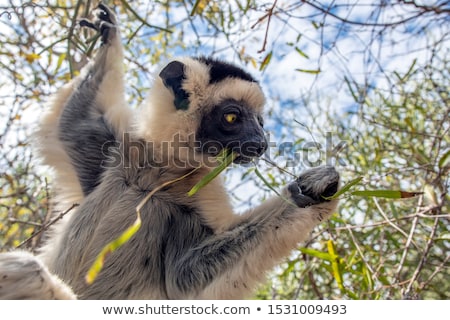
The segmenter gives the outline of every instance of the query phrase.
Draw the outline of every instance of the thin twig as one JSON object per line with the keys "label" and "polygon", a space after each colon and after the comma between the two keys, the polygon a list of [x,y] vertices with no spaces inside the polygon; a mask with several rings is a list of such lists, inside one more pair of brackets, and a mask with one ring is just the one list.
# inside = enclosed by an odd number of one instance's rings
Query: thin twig
{"label": "thin twig", "polygon": [[[50,221],[52,213],[50,208],[51,198],[48,182],[47,178],[44,179],[45,183],[45,200],[46,200],[45,204],[46,210],[46,214],[43,222],[40,226],[44,225],[44,226]],[[36,238],[33,244],[33,249],[39,247],[41,242],[42,237],[42,233],[36,237]]]}
{"label": "thin twig", "polygon": [[311,138],[316,146],[319,145],[317,141],[315,139],[313,134],[311,130],[308,126],[303,123],[299,122],[298,120],[294,119],[294,123],[295,122],[306,129],[311,137]]}
{"label": "thin twig", "polygon": [[424,253],[423,253],[420,261],[406,289],[403,294],[403,296],[408,296],[410,293],[413,283],[415,282],[419,275],[422,269],[425,264],[428,257],[428,254],[433,244],[435,235],[439,220],[440,219],[436,218],[433,226],[428,240],[426,246]]}
{"label": "thin twig", "polygon": [[296,177],[296,175],[287,170],[286,169],[281,167],[273,161],[267,158],[263,157],[259,158],[259,159],[264,161],[269,164],[275,167],[279,170],[293,177]]}
{"label": "thin twig", "polygon": [[429,285],[429,284],[432,280],[446,265],[450,259],[450,255],[447,255],[447,256],[442,263],[438,266],[437,266],[435,270],[426,281],[420,284],[420,288],[423,289],[427,286]]}
{"label": "thin twig", "polygon": [[76,23],[78,16],[79,11],[83,1],[79,0],[76,5],[75,8],[74,13],[71,19],[71,23],[69,27],[69,30],[67,38],[67,44],[66,57],[68,57],[69,67],[69,71],[72,78],[74,77],[73,60],[71,56],[72,38],[73,37],[75,28],[77,24]]}
{"label": "thin twig", "polygon": [[38,235],[45,231],[46,230],[55,223],[61,219],[72,210],[79,205],[77,204],[73,204],[70,208],[65,211],[61,213],[56,217],[49,222],[49,223],[45,225],[40,229],[34,233],[27,239],[25,240],[16,247],[19,248],[20,248],[26,245],[27,244]]}
{"label": "thin twig", "polygon": [[[412,240],[414,234],[419,220],[419,216],[417,216],[413,219],[409,235],[406,243],[404,249],[402,256],[397,269],[396,272],[395,281],[399,281],[403,267],[404,264],[406,260],[407,254],[409,250]],[[421,205],[423,200],[423,196],[420,196],[419,201],[419,205],[418,203],[417,210],[418,210]]]}
{"label": "thin twig", "polygon": [[25,221],[13,218],[8,218],[8,222],[13,223],[17,223],[22,224],[29,225],[37,227],[42,227],[42,224],[31,221]]}
{"label": "thin twig", "polygon": [[349,233],[356,248],[362,260],[366,266],[369,271],[370,271],[371,275],[375,277],[375,280],[379,281],[378,280],[378,279],[375,272],[370,265],[366,260],[362,251],[356,239],[353,234],[352,230],[350,228],[346,228]]}
{"label": "thin twig", "polygon": [[158,29],[158,30],[170,33],[172,33],[172,30],[154,25],[150,24],[143,18],[129,5],[128,1],[122,0],[120,0],[120,1],[126,10],[130,11],[135,17],[135,18],[148,27]]}
{"label": "thin twig", "polygon": [[[388,224],[390,225],[408,239],[409,236],[401,228],[396,225],[389,219],[384,211],[379,204],[378,200],[375,198],[373,198],[374,202],[380,213]],[[412,240],[411,239],[412,244],[417,248],[418,248],[417,244]]]}
{"label": "thin twig", "polygon": [[375,23],[364,21],[351,20],[342,17],[336,14],[331,11],[332,7],[326,8],[321,7],[321,6],[314,3],[312,1],[302,0],[302,2],[307,4],[312,7],[324,14],[332,17],[338,20],[343,23],[352,25],[356,25],[368,27],[368,26],[385,28],[390,27],[394,27],[405,23],[415,19],[421,16],[427,12],[423,11],[405,18],[397,21],[386,23],[379,23],[375,22]]}
{"label": "thin twig", "polygon": [[320,300],[324,300],[324,296],[323,295],[320,291],[318,287],[314,278],[314,275],[312,271],[310,270],[307,272],[310,283],[312,288],[314,292]]}
{"label": "thin twig", "polygon": [[277,3],[277,0],[275,0],[271,8],[268,9],[266,14],[260,18],[258,20],[251,28],[252,30],[258,24],[265,20],[267,17],[268,21],[267,22],[265,34],[262,48],[257,52],[260,53],[261,53],[265,51],[266,49],[267,42],[270,24],[272,15]]}
{"label": "thin twig", "polygon": [[427,5],[422,5],[415,2],[417,1],[413,1],[399,0],[399,2],[404,4],[407,5],[412,5],[418,9],[422,10],[426,12],[432,12],[436,14],[437,15],[445,13],[450,13],[450,8],[447,8],[445,3],[440,4],[435,6]]}
{"label": "thin twig", "polygon": [[139,213],[142,208],[154,194],[163,188],[174,183],[184,179],[186,178],[195,172],[202,167],[197,167],[186,174],[178,178],[171,180],[165,182],[160,185],[147,194],[138,205],[136,208],[136,212]]}

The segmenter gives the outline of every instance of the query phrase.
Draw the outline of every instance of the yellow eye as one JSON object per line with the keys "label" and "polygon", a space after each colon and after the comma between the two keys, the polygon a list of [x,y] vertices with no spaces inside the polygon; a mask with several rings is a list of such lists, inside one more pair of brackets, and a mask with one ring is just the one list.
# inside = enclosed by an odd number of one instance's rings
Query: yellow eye
{"label": "yellow eye", "polygon": [[237,115],[234,113],[229,113],[224,115],[226,121],[231,124],[235,122],[237,119]]}

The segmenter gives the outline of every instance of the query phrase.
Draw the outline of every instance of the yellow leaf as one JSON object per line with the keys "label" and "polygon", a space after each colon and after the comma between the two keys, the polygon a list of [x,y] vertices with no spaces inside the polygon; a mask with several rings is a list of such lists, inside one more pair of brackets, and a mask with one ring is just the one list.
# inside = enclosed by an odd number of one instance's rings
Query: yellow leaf
{"label": "yellow leaf", "polygon": [[117,238],[109,243],[105,246],[97,257],[95,261],[88,271],[85,277],[86,284],[92,284],[103,267],[105,261],[107,256],[119,248],[124,244],[129,241],[134,234],[138,231],[141,225],[141,219],[139,211],[137,217],[134,223],[129,227]]}
{"label": "yellow leaf", "polygon": [[21,74],[17,72],[14,72],[14,76],[17,80],[22,81],[24,80],[24,76]]}
{"label": "yellow leaf", "polygon": [[39,59],[41,57],[38,54],[34,53],[30,53],[25,55],[25,58],[30,64],[34,62],[34,61]]}
{"label": "yellow leaf", "polygon": [[155,42],[157,41],[161,41],[165,33],[161,32],[156,35],[150,38],[151,41]]}
{"label": "yellow leaf", "polygon": [[344,290],[343,279],[341,271],[339,257],[336,251],[333,241],[331,239],[327,241],[327,245],[328,251],[331,256],[333,259],[331,263],[332,265],[332,269],[333,275],[337,283],[338,287],[342,290]]}
{"label": "yellow leaf", "polygon": [[190,15],[193,16],[196,14],[196,13],[201,15],[202,14],[204,10],[207,6],[209,2],[209,0],[197,0],[194,5]]}

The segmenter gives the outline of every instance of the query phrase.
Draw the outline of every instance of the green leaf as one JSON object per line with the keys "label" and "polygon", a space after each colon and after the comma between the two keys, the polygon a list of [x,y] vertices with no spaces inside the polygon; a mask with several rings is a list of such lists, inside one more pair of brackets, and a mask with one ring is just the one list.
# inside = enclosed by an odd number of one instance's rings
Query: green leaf
{"label": "green leaf", "polygon": [[399,217],[398,211],[396,205],[395,206],[394,202],[389,202],[390,210],[392,214],[395,219],[398,219]]}
{"label": "green leaf", "polygon": [[329,197],[323,197],[327,200],[330,200],[335,199],[345,193],[351,188],[359,183],[363,178],[364,177],[359,177],[354,179],[349,182],[339,190],[333,195]]}
{"label": "green leaf", "polygon": [[285,197],[281,194],[267,181],[256,167],[255,168],[255,172],[258,178],[260,178],[265,185],[282,199],[287,202],[293,205],[295,205],[294,203]]}
{"label": "green leaf", "polygon": [[369,197],[383,198],[396,199],[411,198],[424,193],[420,192],[410,192],[395,190],[364,190],[360,191],[352,191],[351,194],[356,196]]}
{"label": "green leaf", "polygon": [[[361,102],[358,100],[360,100],[356,94],[349,79],[345,76],[344,77],[344,81],[345,81],[350,92],[355,102]],[[357,87],[356,89],[358,89]]]}
{"label": "green leaf", "polygon": [[404,120],[404,121],[408,126],[411,132],[415,132],[415,128],[411,118],[410,117],[406,117]]}
{"label": "green leaf", "polygon": [[450,158],[450,150],[448,150],[440,159],[438,163],[439,167],[439,168],[443,168],[447,163]]}
{"label": "green leaf", "polygon": [[244,172],[241,178],[241,180],[245,180],[245,179],[247,176],[255,171],[255,167],[253,167],[249,168],[246,172]]}
{"label": "green leaf", "polygon": [[[387,286],[391,286],[391,282],[389,280],[384,274],[379,274],[377,278],[383,285]],[[384,268],[383,269],[384,271]]]}
{"label": "green leaf", "polygon": [[403,82],[403,81],[407,81],[408,79],[411,75],[414,69],[414,67],[417,61],[417,59],[414,59],[413,62],[408,70],[402,78],[399,74],[398,75],[395,71],[395,75],[399,78],[399,80]]}
{"label": "green leaf", "polygon": [[342,292],[347,295],[352,299],[355,300],[360,300],[360,297],[350,290],[346,288],[343,288]]}
{"label": "green leaf", "polygon": [[296,71],[305,73],[314,74],[318,74],[322,71],[319,69],[314,70],[308,69],[302,69],[298,68],[294,70],[296,70]]}
{"label": "green leaf", "polygon": [[368,291],[374,290],[373,289],[374,287],[374,283],[371,272],[370,271],[365,265],[366,264],[362,264],[363,280],[366,284]]}
{"label": "green leaf", "polygon": [[57,61],[57,65],[55,71],[55,73],[59,70],[62,64],[66,57],[66,53],[61,53],[63,54],[60,54]]}
{"label": "green leaf", "polygon": [[299,260],[295,259],[287,262],[287,266],[280,275],[280,279],[283,279],[287,277],[293,272],[295,272],[295,268],[298,261]]}
{"label": "green leaf", "polygon": [[202,178],[196,185],[194,185],[188,193],[188,196],[192,196],[198,192],[202,188],[205,186],[216,177],[232,163],[236,158],[238,154],[234,152],[229,152],[225,148],[218,157],[219,165]]}
{"label": "green leaf", "polygon": [[267,187],[274,192],[279,196],[281,196],[279,192],[267,181],[256,167],[255,168],[255,172],[256,174]]}
{"label": "green leaf", "polygon": [[317,258],[321,260],[330,261],[330,263],[333,259],[333,257],[328,253],[319,251],[314,249],[308,248],[300,248],[299,250],[303,253]]}
{"label": "green leaf", "polygon": [[334,244],[332,240],[331,239],[327,241],[327,245],[328,251],[331,257],[332,270],[333,276],[335,279],[340,290],[344,291],[345,289],[343,283],[343,279],[342,272],[340,267],[340,263],[338,254],[336,252]]}
{"label": "green leaf", "polygon": [[307,59],[309,59],[309,56],[307,54],[297,47],[295,47],[295,49],[299,54]]}
{"label": "green leaf", "polygon": [[273,54],[272,50],[271,52],[269,52],[263,60],[260,66],[259,71],[262,71],[267,68],[267,67],[271,60]]}

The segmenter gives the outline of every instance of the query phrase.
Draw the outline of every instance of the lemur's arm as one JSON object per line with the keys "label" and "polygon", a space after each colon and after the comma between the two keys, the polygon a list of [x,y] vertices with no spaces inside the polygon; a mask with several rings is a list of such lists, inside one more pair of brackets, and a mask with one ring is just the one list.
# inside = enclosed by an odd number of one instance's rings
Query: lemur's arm
{"label": "lemur's arm", "polygon": [[[304,172],[300,177],[283,190],[282,197],[275,197],[268,200],[259,206],[249,211],[229,230],[211,237],[187,251],[182,258],[175,261],[168,261],[166,276],[169,298],[192,298],[229,299],[240,295],[245,296],[242,292],[250,293],[256,284],[265,278],[265,272],[269,271],[285,257],[301,242],[307,239],[308,235],[315,226],[332,214],[337,205],[337,200],[327,201],[324,197],[333,195],[337,191],[339,183],[339,174],[331,167],[318,167]],[[185,293],[197,292],[197,296],[186,297]]]}
{"label": "lemur's arm", "polygon": [[128,126],[130,116],[124,100],[123,57],[123,52],[115,17],[108,7],[100,4],[93,21],[81,20],[80,25],[92,28],[98,31],[101,37],[101,46],[93,62],[86,66],[76,80],[78,84],[64,106],[59,123],[59,139],[62,143],[76,172],[84,194],[89,194],[98,184],[105,167],[104,161],[108,155],[108,147],[114,147],[116,140],[120,140],[124,131]]}

